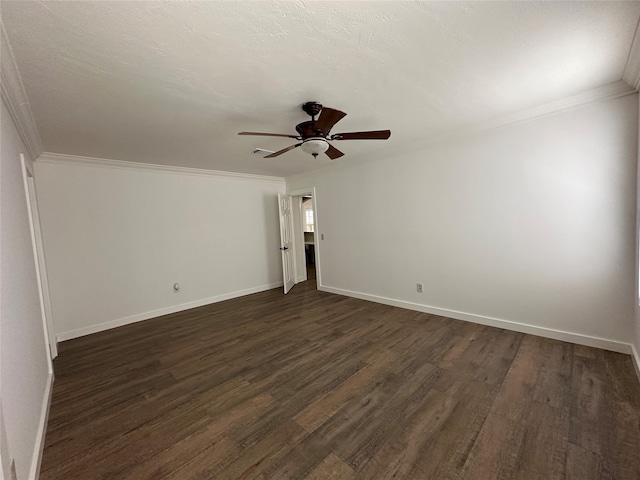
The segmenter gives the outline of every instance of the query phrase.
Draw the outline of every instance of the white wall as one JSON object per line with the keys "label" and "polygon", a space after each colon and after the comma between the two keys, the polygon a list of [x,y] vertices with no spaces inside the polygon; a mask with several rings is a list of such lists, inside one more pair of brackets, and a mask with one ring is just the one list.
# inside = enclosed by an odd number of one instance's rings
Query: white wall
{"label": "white wall", "polygon": [[0,428],[2,435],[6,434],[6,444],[2,448],[2,470],[7,473],[12,457],[14,459],[19,480],[28,478],[39,454],[44,408],[48,402],[49,368],[40,304],[26,199],[19,155],[27,152],[3,100],[0,120],[0,217],[0,397],[2,417],[5,423]]}
{"label": "white wall", "polygon": [[[276,193],[284,191],[284,180],[239,178],[223,176],[171,173],[146,169],[94,166],[61,162],[60,157],[54,161],[40,160],[36,161],[36,176],[55,327],[58,337],[62,340],[174,311],[282,285]],[[181,292],[173,293],[174,282],[180,282]]]}
{"label": "white wall", "polygon": [[[316,186],[318,215],[322,217],[322,260],[322,289],[491,324],[575,340],[575,333],[588,343],[629,351],[633,330],[635,206],[638,105],[637,94],[462,138],[456,141],[377,161],[375,152],[370,163],[286,179],[289,191]],[[424,294],[416,293],[416,282],[424,282]],[[348,153],[348,141],[340,148]],[[383,147],[372,142],[372,150]]]}

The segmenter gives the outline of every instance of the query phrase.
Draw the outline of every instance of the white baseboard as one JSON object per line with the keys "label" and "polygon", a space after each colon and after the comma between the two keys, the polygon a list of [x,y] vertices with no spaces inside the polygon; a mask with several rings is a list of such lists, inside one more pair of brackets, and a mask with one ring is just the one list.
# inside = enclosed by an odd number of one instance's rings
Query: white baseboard
{"label": "white baseboard", "polygon": [[42,401],[40,418],[34,451],[32,457],[32,461],[28,478],[31,480],[37,480],[39,477],[42,458],[45,442],[46,432],[50,407],[52,395],[52,390],[54,375],[49,372]]}
{"label": "white baseboard", "polygon": [[632,357],[637,376],[640,382],[640,354],[638,350],[634,344],[631,345],[632,351]]}
{"label": "white baseboard", "polygon": [[469,313],[446,309],[373,295],[320,285],[318,289],[323,291],[402,308],[418,311],[495,327],[578,344],[628,354],[632,354],[633,345],[613,340],[543,327]]}
{"label": "white baseboard", "polygon": [[57,342],[60,342],[99,332],[165,315],[182,311],[235,298],[276,288],[284,286],[282,281],[274,283],[228,293],[195,301],[154,310],[117,319],[102,323],[60,333],[56,335]]}

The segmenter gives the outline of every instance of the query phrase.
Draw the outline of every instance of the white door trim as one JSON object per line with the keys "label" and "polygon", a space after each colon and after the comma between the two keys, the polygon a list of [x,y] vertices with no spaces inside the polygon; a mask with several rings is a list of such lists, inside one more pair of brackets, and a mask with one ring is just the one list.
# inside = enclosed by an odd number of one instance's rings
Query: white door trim
{"label": "white door trim", "polygon": [[36,275],[39,293],[42,319],[44,332],[49,356],[49,373],[53,373],[53,369],[51,360],[57,357],[57,343],[54,330],[52,316],[52,311],[44,251],[38,208],[33,169],[31,164],[27,162],[23,154],[20,155],[27,206],[34,257],[36,269]]}
{"label": "white door trim", "polygon": [[304,245],[304,238],[302,212],[302,196],[292,196],[292,210],[293,214],[294,236],[293,242],[294,252],[295,284],[300,283],[307,280],[307,273],[306,268],[301,268],[302,264],[301,259],[304,259],[305,252]]}

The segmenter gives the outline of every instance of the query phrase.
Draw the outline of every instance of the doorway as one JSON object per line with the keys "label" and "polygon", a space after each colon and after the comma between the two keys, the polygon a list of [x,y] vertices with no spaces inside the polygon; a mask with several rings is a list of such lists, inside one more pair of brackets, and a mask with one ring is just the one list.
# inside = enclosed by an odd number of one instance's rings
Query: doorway
{"label": "doorway", "polygon": [[300,196],[300,219],[303,236],[303,246],[304,252],[299,261],[300,265],[299,269],[303,275],[302,281],[311,280],[315,280],[316,276],[315,267],[315,212],[313,208],[313,200],[312,196]]}
{"label": "doorway", "polygon": [[291,198],[294,236],[294,261],[296,274],[295,283],[308,282],[316,290],[320,284],[320,247],[319,243],[320,237],[318,223],[317,198],[315,187],[307,190],[292,191],[287,193]]}

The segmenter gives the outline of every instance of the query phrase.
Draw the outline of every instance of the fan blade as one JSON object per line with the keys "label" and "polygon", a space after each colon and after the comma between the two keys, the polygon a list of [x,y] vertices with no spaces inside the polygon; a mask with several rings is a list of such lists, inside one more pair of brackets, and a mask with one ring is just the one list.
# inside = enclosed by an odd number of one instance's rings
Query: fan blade
{"label": "fan blade", "polygon": [[333,160],[334,160],[344,155],[344,153],[340,151],[336,148],[331,145],[329,145],[329,149],[325,152],[328,157]]}
{"label": "fan blade", "polygon": [[314,125],[314,130],[319,130],[326,136],[334,125],[339,121],[346,116],[346,113],[325,106],[322,110],[318,119]]}
{"label": "fan blade", "polygon": [[264,136],[285,137],[297,139],[299,139],[299,137],[297,136],[285,134],[268,133],[254,132],[239,132],[238,135],[245,135]]}
{"label": "fan blade", "polygon": [[376,139],[385,140],[389,138],[391,133],[390,130],[383,130],[379,131],[355,132],[341,133],[335,134],[331,136],[331,140],[351,140],[360,139],[364,140],[371,139]]}
{"label": "fan blade", "polygon": [[273,153],[264,157],[265,158],[272,158],[278,156],[302,145],[302,143],[300,143],[288,147],[279,151]]}

